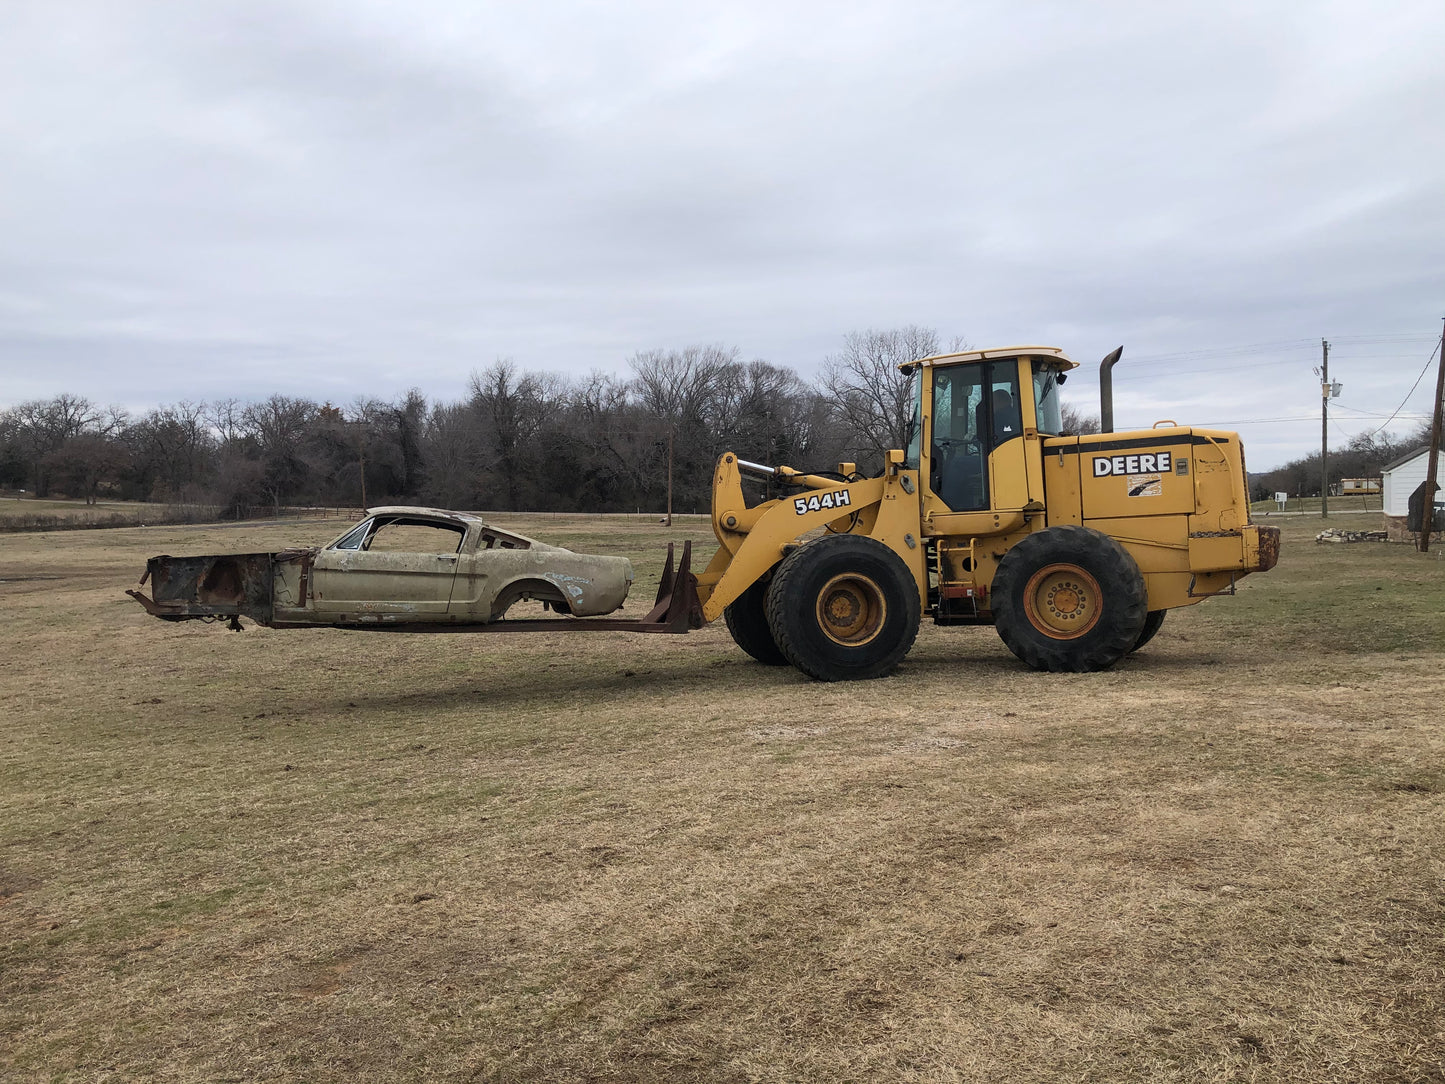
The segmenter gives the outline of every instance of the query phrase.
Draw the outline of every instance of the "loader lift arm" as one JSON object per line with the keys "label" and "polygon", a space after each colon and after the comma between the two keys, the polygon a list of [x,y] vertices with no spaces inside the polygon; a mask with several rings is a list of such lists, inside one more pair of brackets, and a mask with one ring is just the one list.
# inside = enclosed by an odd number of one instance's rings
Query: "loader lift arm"
{"label": "loader lift arm", "polygon": [[[788,467],[768,467],[744,461],[729,452],[719,458],[713,485],[712,524],[720,546],[707,568],[697,578],[704,619],[709,622],[721,617],[728,606],[784,559],[802,536],[821,527],[833,534],[854,534],[874,538],[898,555],[920,585],[927,583],[923,549],[917,532],[917,472],[901,469],[902,453],[893,453],[882,477],[851,481],[798,471]],[[769,500],[748,509],[742,490],[742,475],[773,477],[806,492],[802,496]],[[920,603],[926,602],[923,587],[918,588]]]}
{"label": "loader lift arm", "polygon": [[[697,582],[705,621],[725,617],[735,641],[757,660],[770,665],[789,663],[821,681],[878,677],[892,669],[912,645],[926,600],[927,573],[917,514],[918,472],[904,469],[902,451],[890,452],[882,476],[861,480],[845,469],[838,478],[748,463],[727,452],[719,459],[714,476],[712,522],[720,547]],[[799,491],[796,496],[772,499],[748,508],[740,485],[743,473],[774,478]],[[803,537],[822,530],[825,536],[804,544]]]}

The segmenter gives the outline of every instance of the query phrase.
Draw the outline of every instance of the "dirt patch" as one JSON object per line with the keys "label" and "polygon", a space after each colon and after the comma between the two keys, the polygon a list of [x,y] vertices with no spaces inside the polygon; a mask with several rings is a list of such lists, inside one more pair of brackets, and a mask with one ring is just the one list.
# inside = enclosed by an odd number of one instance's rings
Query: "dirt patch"
{"label": "dirt patch", "polygon": [[14,898],[39,887],[42,883],[39,879],[22,874],[0,865],[0,905]]}

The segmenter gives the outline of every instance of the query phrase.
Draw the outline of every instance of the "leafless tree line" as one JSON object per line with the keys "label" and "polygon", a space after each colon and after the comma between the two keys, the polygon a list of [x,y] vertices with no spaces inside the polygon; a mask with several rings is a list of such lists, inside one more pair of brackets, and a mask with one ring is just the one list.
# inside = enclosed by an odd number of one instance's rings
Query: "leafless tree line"
{"label": "leafless tree line", "polygon": [[[1403,436],[1383,431],[1359,434],[1350,438],[1342,447],[1330,449],[1327,463],[1330,487],[1336,487],[1345,478],[1378,479],[1384,466],[1428,444],[1430,424],[1428,419]],[[1251,476],[1251,500],[1267,500],[1280,491],[1295,496],[1319,496],[1322,480],[1320,453],[1316,451],[1269,472]]]}
{"label": "leafless tree line", "polygon": [[[638,353],[625,376],[599,372],[574,380],[525,371],[506,359],[473,373],[465,400],[430,403],[415,389],[394,402],[363,397],[346,406],[278,395],[259,401],[178,402],[133,418],[70,393],[0,411],[0,486],[45,496],[108,497],[216,504],[235,517],[299,503],[355,505],[395,500],[492,509],[656,509],[665,501],[669,447],[673,458],[675,508],[705,508],[715,456],[729,447],[751,458],[816,466],[841,458],[874,459],[907,420],[900,375],[885,363],[935,351],[933,333],[908,328],[851,335],[818,384],[809,384],[792,371],[761,360],[742,361],[736,348],[703,346]],[[891,416],[858,420],[860,403],[885,404]]]}
{"label": "leafless tree line", "polygon": [[295,504],[358,505],[402,501],[493,510],[656,510],[664,506],[670,453],[676,511],[707,510],[715,458],[727,449],[757,461],[828,470],[843,459],[876,470],[886,449],[905,445],[912,406],[898,364],[942,351],[940,339],[932,329],[908,327],[848,334],[815,383],[765,360],[743,360],[737,347],[707,346],[640,352],[629,359],[627,375],[596,372],[578,380],[531,372],[504,358],[472,374],[466,399],[431,403],[416,389],[394,400],[359,398],[345,407],[277,394],[260,401],[181,402],[160,406],[137,418],[71,394],[21,404],[0,413],[0,487],[86,499],[121,498],[218,505],[229,516],[244,517]]}

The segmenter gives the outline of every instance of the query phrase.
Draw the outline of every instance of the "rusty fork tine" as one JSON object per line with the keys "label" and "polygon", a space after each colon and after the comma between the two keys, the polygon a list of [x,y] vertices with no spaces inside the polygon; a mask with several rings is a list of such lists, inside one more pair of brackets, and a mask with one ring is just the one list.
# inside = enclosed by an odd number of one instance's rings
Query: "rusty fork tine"
{"label": "rusty fork tine", "polygon": [[654,603],[654,609],[661,604],[672,594],[675,582],[674,561],[674,543],[669,542],[667,549],[667,559],[661,576],[657,593]]}

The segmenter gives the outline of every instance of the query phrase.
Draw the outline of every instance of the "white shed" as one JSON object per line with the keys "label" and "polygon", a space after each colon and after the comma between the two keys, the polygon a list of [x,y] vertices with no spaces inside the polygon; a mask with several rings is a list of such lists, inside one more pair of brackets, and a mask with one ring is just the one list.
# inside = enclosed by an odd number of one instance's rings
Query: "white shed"
{"label": "white shed", "polygon": [[[1408,513],[1409,496],[1426,480],[1428,447],[1423,446],[1388,464],[1382,469],[1383,483],[1383,505],[1386,516],[1405,518]],[[1441,469],[1445,462],[1445,455],[1437,451],[1437,482],[1445,489],[1445,470]]]}

